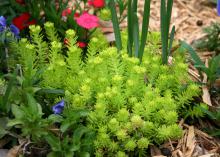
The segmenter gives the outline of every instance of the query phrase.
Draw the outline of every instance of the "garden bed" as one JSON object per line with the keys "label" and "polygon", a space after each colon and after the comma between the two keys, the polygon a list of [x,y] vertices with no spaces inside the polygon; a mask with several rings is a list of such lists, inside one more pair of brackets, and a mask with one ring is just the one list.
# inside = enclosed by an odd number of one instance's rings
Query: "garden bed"
{"label": "garden bed", "polygon": [[[104,157],[145,157],[149,156],[158,157],[172,156],[177,157],[218,157],[220,153],[219,125],[220,89],[220,57],[217,47],[212,51],[204,47],[198,54],[191,46],[182,40],[192,43],[208,38],[205,42],[210,42],[214,41],[209,34],[202,33],[202,28],[220,20],[216,13],[215,4],[206,0],[198,1],[177,0],[147,1],[127,1],[119,0],[115,2],[111,0],[107,1],[97,0],[69,2],[63,1],[46,2],[40,0],[38,5],[16,0],[2,5],[9,7],[14,6],[18,12],[25,8],[28,12],[24,12],[16,16],[11,12],[3,11],[8,18],[0,17],[1,48],[0,95],[0,157],[14,157],[18,156],[31,157],[87,157],[91,156]],[[165,15],[160,17],[159,14]]]}

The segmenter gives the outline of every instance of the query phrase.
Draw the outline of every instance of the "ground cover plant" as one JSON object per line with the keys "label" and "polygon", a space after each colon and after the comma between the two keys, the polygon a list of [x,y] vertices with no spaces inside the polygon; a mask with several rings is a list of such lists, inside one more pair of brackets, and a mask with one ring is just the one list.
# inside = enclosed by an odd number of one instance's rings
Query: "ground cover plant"
{"label": "ground cover plant", "polygon": [[[81,54],[82,50],[76,46],[77,37],[75,31],[68,30],[66,36],[69,42],[67,46],[66,56],[63,55],[62,47],[65,46],[58,39],[52,23],[45,23],[45,29],[51,42],[47,45],[43,40],[40,26],[30,26],[32,40],[30,43],[27,39],[21,39],[18,43],[14,43],[13,47],[17,49],[22,69],[22,74],[24,81],[22,85],[24,93],[24,100],[19,103],[13,103],[11,108],[12,114],[7,126],[12,130],[16,128],[21,131],[21,136],[33,142],[35,147],[40,143],[44,143],[50,155],[56,156],[84,154],[89,154],[97,156],[146,156],[149,145],[154,144],[159,144],[166,140],[180,137],[182,133],[177,123],[179,112],[193,100],[193,97],[199,94],[199,87],[190,80],[187,73],[187,66],[184,62],[184,57],[180,54],[175,54],[175,60],[172,65],[163,65],[159,52],[159,48],[157,44],[160,38],[159,33],[153,33],[148,37],[152,44],[146,47],[142,63],[140,64],[139,59],[131,57],[127,54],[127,34],[125,31],[122,36],[123,40],[121,54],[118,53],[116,48],[108,48],[108,44],[102,34],[92,38],[88,48],[89,56],[85,64],[81,59]],[[36,78],[36,74],[40,80],[38,87],[52,90],[63,89],[65,94],[55,98],[48,94],[41,103],[37,103],[38,99],[34,89],[30,90],[33,82],[31,78]],[[52,109],[54,113],[46,111],[45,108],[51,110],[52,105],[58,102]],[[104,42],[98,48],[97,43],[101,41]],[[79,136],[78,143],[75,143],[76,136]],[[88,147],[83,144],[83,141],[87,141]],[[60,135],[58,139],[55,135]],[[43,69],[42,73],[38,72]],[[91,138],[92,142],[88,143]]]}
{"label": "ground cover plant", "polygon": [[[28,32],[27,38],[22,38],[20,33],[16,27],[7,26],[1,16],[0,21],[0,29],[4,46],[10,47],[10,52],[8,58],[13,60],[5,73],[0,73],[0,138],[5,142],[5,148],[18,147],[17,155],[26,156],[71,157],[106,156],[125,157],[146,156],[150,154],[149,147],[153,145],[159,145],[169,140],[177,139],[183,135],[181,128],[178,124],[179,119],[196,118],[203,117],[205,113],[215,120],[219,121],[219,112],[213,113],[209,112],[206,105],[196,100],[201,95],[200,84],[193,82],[189,76],[185,55],[183,48],[188,50],[198,70],[207,74],[208,78],[208,87],[213,87],[213,82],[219,77],[218,72],[219,55],[209,61],[209,67],[206,67],[188,44],[181,42],[181,46],[174,50],[171,45],[177,45],[174,40],[175,26],[170,30],[170,24],[173,0],[161,0],[161,7],[161,32],[148,32],[150,8],[150,0],[145,1],[142,29],[139,33],[137,10],[138,0],[120,1],[110,0],[106,1],[92,0],[82,2],[85,6],[89,5],[95,8],[94,13],[107,20],[111,14],[115,34],[116,42],[110,46],[105,37],[97,27],[97,18],[87,12],[83,12],[79,7],[62,9],[53,4],[46,15],[56,16],[60,21],[60,14],[66,14],[61,20],[72,20],[85,31],[76,28],[60,30],[56,22],[44,22],[39,25],[33,25],[35,19],[29,19],[25,26]],[[126,7],[128,8],[128,30],[121,31],[119,25]],[[39,9],[38,6],[31,6],[25,1],[20,1],[20,7]],[[10,33],[10,40],[5,40],[5,34]],[[97,11],[105,5],[109,7],[99,12]],[[42,3],[42,6],[50,1],[38,1]],[[80,43],[83,37],[87,42]],[[81,12],[78,17],[77,11]],[[93,20],[88,23],[88,19]],[[0,60],[5,61],[5,57]]]}

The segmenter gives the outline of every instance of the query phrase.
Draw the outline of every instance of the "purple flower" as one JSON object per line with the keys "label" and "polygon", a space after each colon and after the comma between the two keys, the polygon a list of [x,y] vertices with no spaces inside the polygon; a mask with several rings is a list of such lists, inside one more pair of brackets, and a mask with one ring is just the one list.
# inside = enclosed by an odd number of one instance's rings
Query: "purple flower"
{"label": "purple flower", "polygon": [[217,11],[219,17],[220,15],[220,0],[217,0]]}
{"label": "purple flower", "polygon": [[52,107],[52,109],[55,115],[56,114],[61,114],[64,108],[65,103],[64,100],[61,100],[61,101],[57,103],[57,104]]}
{"label": "purple flower", "polygon": [[11,24],[10,26],[10,30],[14,35],[15,37],[19,38],[19,35],[20,31],[19,30],[15,25]]}
{"label": "purple flower", "polygon": [[0,16],[0,32],[4,31],[6,27],[6,19],[2,16]]}

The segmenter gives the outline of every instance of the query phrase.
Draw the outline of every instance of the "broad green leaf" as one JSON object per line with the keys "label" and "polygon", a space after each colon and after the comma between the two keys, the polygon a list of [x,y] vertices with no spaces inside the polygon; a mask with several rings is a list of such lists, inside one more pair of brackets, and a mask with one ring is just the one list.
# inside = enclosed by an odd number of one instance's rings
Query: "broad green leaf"
{"label": "broad green leaf", "polygon": [[90,157],[90,154],[87,152],[80,152],[80,157]]}
{"label": "broad green leaf", "polygon": [[72,123],[67,120],[66,121],[62,121],[64,122],[62,123],[60,129],[63,134],[72,124]]}
{"label": "broad green leaf", "polygon": [[9,120],[7,124],[8,127],[10,127],[21,124],[25,124],[24,123],[22,120],[18,119],[12,119],[14,120]]}
{"label": "broad green leaf", "polygon": [[63,117],[59,115],[55,114],[51,114],[48,118],[48,120],[52,121],[53,123],[58,122],[59,122],[59,123],[63,121]]}
{"label": "broad green leaf", "polygon": [[16,119],[20,119],[24,117],[25,117],[24,113],[20,108],[20,107],[14,104],[11,106],[11,108],[12,112]]}
{"label": "broad green leaf", "polygon": [[89,131],[87,127],[83,126],[78,127],[76,130],[75,130],[73,135],[73,139],[72,139],[74,144],[76,144],[80,143],[81,137],[86,133]]}
{"label": "broad green leaf", "polygon": [[4,117],[0,118],[0,139],[7,134],[7,130],[8,128],[7,124],[8,122],[8,118],[7,117]]}
{"label": "broad green leaf", "polygon": [[60,139],[51,134],[50,134],[46,136],[45,137],[46,141],[48,142],[51,147],[53,151],[62,151],[60,143]]}

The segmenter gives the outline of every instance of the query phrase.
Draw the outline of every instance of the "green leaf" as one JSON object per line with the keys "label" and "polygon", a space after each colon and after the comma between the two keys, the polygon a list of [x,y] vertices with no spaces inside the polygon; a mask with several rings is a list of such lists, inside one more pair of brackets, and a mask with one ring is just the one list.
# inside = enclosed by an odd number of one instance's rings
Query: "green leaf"
{"label": "green leaf", "polygon": [[18,119],[12,119],[14,120],[9,120],[7,124],[8,127],[10,127],[20,124],[24,124],[22,120]]}
{"label": "green leaf", "polygon": [[142,61],[143,53],[144,53],[144,49],[147,39],[149,25],[150,11],[150,6],[151,0],[145,0],[144,9],[143,21],[142,26],[141,40],[141,44],[139,50],[139,56],[138,56],[140,60],[141,61]]}
{"label": "green leaf", "polygon": [[89,131],[87,127],[83,126],[78,127],[74,132],[73,136],[72,140],[73,138],[73,143],[75,144],[79,144],[82,136]]}
{"label": "green leaf", "polygon": [[190,45],[183,41],[180,42],[182,47],[186,49],[190,54],[195,63],[195,64],[205,67],[205,65],[201,60],[195,51]]}
{"label": "green leaf", "polygon": [[170,38],[168,52],[168,56],[171,54],[172,46],[174,38],[175,32],[175,26],[173,26],[170,34]]}
{"label": "green leaf", "polygon": [[48,119],[49,120],[53,122],[53,123],[58,122],[59,123],[63,121],[63,117],[59,115],[55,114],[53,114],[49,116]]}
{"label": "green leaf", "polygon": [[49,135],[45,136],[46,141],[48,142],[51,147],[52,150],[55,151],[62,151],[60,143],[60,139],[51,134],[47,134]]}
{"label": "green leaf", "polygon": [[8,122],[8,118],[7,117],[4,117],[0,118],[0,139],[7,134],[7,130],[8,128],[7,124]]}
{"label": "green leaf", "polygon": [[161,0],[160,16],[161,18],[160,17],[161,21],[161,26],[160,24],[161,29],[161,33],[162,47],[162,60],[163,64],[167,64],[167,51],[168,39],[167,24],[167,15],[166,4],[165,0]]}
{"label": "green leaf", "polygon": [[47,94],[51,94],[64,95],[65,94],[64,90],[60,89],[41,89],[37,92]]}
{"label": "green leaf", "polygon": [[72,124],[72,123],[67,120],[63,121],[63,123],[61,125],[60,129],[63,134]]}
{"label": "green leaf", "polygon": [[32,95],[27,93],[28,94],[26,94],[29,107],[30,108],[32,113],[36,113],[35,114],[40,116],[43,115],[41,105],[38,104],[35,99]]}
{"label": "green leaf", "polygon": [[121,37],[119,24],[117,16],[116,8],[114,0],[110,0],[109,5],[112,17],[112,20],[114,31],[116,43],[116,46],[119,52],[122,48],[122,46]]}
{"label": "green leaf", "polygon": [[132,26],[133,21],[132,18],[133,20],[132,11],[132,0],[128,0],[128,9],[127,13],[128,11],[128,15],[127,19],[128,18],[127,22],[128,28],[128,42],[127,40],[128,44],[127,42],[128,49],[128,53],[131,58],[132,54],[133,40],[133,24]]}
{"label": "green leaf", "polygon": [[24,117],[25,116],[24,113],[20,108],[20,107],[14,104],[11,106],[11,108],[12,112],[16,119],[20,119]]}
{"label": "green leaf", "polygon": [[138,52],[139,54],[139,25],[138,21],[137,12],[133,12],[133,35],[134,43],[135,57],[138,57],[139,56]]}
{"label": "green leaf", "polygon": [[172,15],[172,12],[173,0],[168,0],[167,5],[167,26],[168,24],[167,28],[167,32],[169,32],[169,29],[170,27],[169,28],[171,19]]}
{"label": "green leaf", "polygon": [[90,154],[87,152],[80,152],[80,157],[90,157]]}
{"label": "green leaf", "polygon": [[13,87],[14,83],[16,79],[16,73],[17,75],[19,68],[20,70],[20,66],[17,66],[16,69],[13,74],[12,77],[11,77],[6,90],[5,94],[3,98],[3,102],[2,105],[4,105],[0,107],[0,108],[4,109],[2,110],[8,112],[10,109],[10,105],[8,104],[8,100]]}
{"label": "green leaf", "polygon": [[62,155],[60,153],[56,152],[49,152],[51,153],[47,154],[47,157],[60,157]]}

